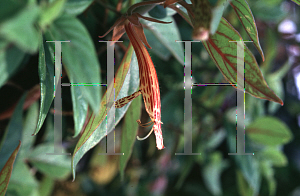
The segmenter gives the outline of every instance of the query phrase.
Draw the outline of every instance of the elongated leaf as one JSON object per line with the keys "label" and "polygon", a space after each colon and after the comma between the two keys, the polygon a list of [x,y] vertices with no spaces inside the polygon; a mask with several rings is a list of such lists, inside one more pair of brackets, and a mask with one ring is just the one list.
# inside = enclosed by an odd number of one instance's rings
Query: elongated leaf
{"label": "elongated leaf", "polygon": [[68,0],[65,5],[65,13],[69,14],[70,15],[78,15],[85,11],[93,2],[93,0]]}
{"label": "elongated leaf", "polygon": [[[62,51],[62,60],[65,66],[65,68],[69,77],[72,78],[74,83],[88,84],[95,83],[100,84],[100,67],[92,40],[88,32],[82,23],[77,19],[68,15],[64,15],[59,18],[51,25],[47,34],[46,35],[47,40],[58,40],[65,41],[70,40],[70,43],[61,43]],[[101,88],[98,86],[85,86],[82,90],[83,94],[85,98],[91,106],[94,111],[98,111],[100,103]]]}
{"label": "elongated leaf", "polygon": [[191,171],[194,164],[194,159],[189,156],[187,157],[189,158],[184,159],[184,163],[182,165],[180,175],[178,181],[176,183],[175,187],[177,190],[181,188],[184,182],[188,176]]}
{"label": "elongated leaf", "polygon": [[[4,41],[0,39],[0,42],[2,46],[0,51],[0,88],[2,87],[4,83],[8,80],[17,69],[21,63],[23,58],[24,58],[25,54],[22,50],[19,49],[15,46],[9,47],[9,44]],[[5,50],[6,46],[8,48]]]}
{"label": "elongated leaf", "polygon": [[[255,155],[243,155],[241,156],[233,156],[237,165],[240,169],[243,176],[246,181],[245,183],[247,184],[254,193],[254,195],[257,195],[260,189],[261,181],[261,176],[260,172],[259,163]],[[224,122],[227,132],[227,142],[229,146],[229,152],[236,152],[236,126],[235,122],[233,123],[229,123],[226,119]],[[248,140],[246,136],[245,145],[245,151],[246,153],[251,152],[253,152],[250,145]],[[246,134],[247,136],[247,131]]]}
{"label": "elongated leaf", "polygon": [[262,175],[267,179],[269,187],[270,196],[274,196],[276,192],[276,185],[277,185],[274,175],[274,168],[273,168],[271,163],[268,161],[262,161],[261,163],[261,167]]}
{"label": "elongated leaf", "polygon": [[[228,42],[233,40],[236,41],[242,40],[242,39],[238,32],[223,18],[222,18],[217,31],[214,35],[210,37],[208,41],[203,42],[204,46],[215,63],[227,81],[234,84],[237,82],[237,42]],[[261,99],[265,99],[279,103],[283,105],[282,100],[275,95],[273,91],[269,88],[259,68],[255,58],[249,49],[245,45],[245,56],[244,60],[245,62],[245,88],[246,92],[253,96]]]}
{"label": "elongated leaf", "polygon": [[279,150],[273,147],[269,147],[258,153],[262,156],[262,159],[265,159],[270,162],[275,166],[280,167],[286,166],[288,162],[287,158],[282,151]]}
{"label": "elongated leaf", "polygon": [[[278,97],[284,98],[284,87],[282,79],[290,69],[293,64],[290,60],[287,60],[285,64],[279,69],[275,72],[268,75],[267,75],[266,79],[276,94],[280,96]],[[276,112],[279,108],[279,105],[273,102],[271,102],[268,107],[268,110],[270,114],[272,114]]]}
{"label": "elongated leaf", "polygon": [[38,17],[39,11],[40,11],[38,6],[37,8],[37,6],[33,4],[31,5],[26,6],[26,9],[24,9],[12,17],[0,24],[0,33],[1,37],[3,37],[13,43],[25,52],[35,53],[38,48],[38,39],[36,39],[38,36],[38,32],[35,26],[34,25]]}
{"label": "elongated leaf", "polygon": [[28,154],[29,150],[33,145],[36,138],[35,136],[32,136],[32,130],[34,130],[37,124],[38,119],[38,115],[39,111],[38,104],[36,101],[35,103],[31,105],[31,106],[28,110],[24,123],[22,137],[22,145],[20,149],[19,157],[20,159],[25,158]]}
{"label": "elongated leaf", "polygon": [[[159,51],[157,54],[161,56],[159,53],[170,53],[182,64],[184,64],[184,55],[183,57],[184,51],[182,46],[183,45],[174,41],[177,40],[181,40],[181,39],[178,28],[173,17],[169,16],[166,16],[162,21],[168,22],[173,21],[172,23],[168,24],[155,23],[150,21],[144,20],[140,20],[140,21],[148,26],[151,33],[147,32],[147,28],[144,28],[145,33],[147,37],[147,39],[149,39],[153,40],[152,43],[155,42],[160,42],[164,47],[165,48],[157,47],[153,48],[153,52]],[[146,15],[144,15],[148,17],[150,16]]]}
{"label": "elongated leaf", "polygon": [[204,181],[206,185],[210,191],[213,195],[222,195],[221,178],[221,174],[224,169],[228,166],[228,163],[226,161],[222,160],[222,156],[220,152],[216,152],[211,155],[210,156],[210,161],[204,166],[202,174],[203,174]]}
{"label": "elongated leaf", "polygon": [[22,8],[24,8],[28,2],[26,1],[10,1],[8,4],[7,1],[0,1],[0,21],[1,23],[9,18],[10,18],[14,15],[19,13]]}
{"label": "elongated leaf", "polygon": [[259,41],[257,29],[255,21],[253,15],[249,6],[246,0],[234,0],[230,3],[238,17],[242,24],[245,30],[249,36],[252,41],[259,52],[264,62],[264,55],[261,47]]}
{"label": "elongated leaf", "polygon": [[[98,114],[92,114],[74,150],[72,158],[72,167],[73,177],[75,180],[75,169],[77,164],[84,154],[98,143],[106,136],[106,123],[104,120],[106,116],[107,112],[110,108],[105,106],[106,102],[106,92],[102,99],[100,113]],[[133,49],[131,45],[127,51],[116,74],[115,81],[115,94],[118,99],[129,95],[136,91],[139,85],[137,60],[135,54],[133,57]],[[115,118],[115,123],[117,124],[123,116],[127,110],[130,104],[128,104],[122,108],[116,109]],[[107,131],[110,132],[113,128],[113,124],[107,124]],[[110,97],[114,96],[111,93]]]}
{"label": "elongated leaf", "polygon": [[53,194],[51,194],[53,191],[53,189],[55,185],[55,180],[54,180],[47,176],[44,176],[44,177],[40,185],[39,190],[39,195],[47,196],[51,196]]}
{"label": "elongated leaf", "polygon": [[39,63],[38,67],[40,83],[41,98],[38,123],[36,129],[34,133],[36,135],[39,131],[42,126],[50,108],[52,102],[54,98],[54,64],[49,51],[49,47],[45,47],[44,42],[44,41],[41,35],[40,36],[39,57]]}
{"label": "elongated leaf", "polygon": [[[75,130],[74,137],[78,136],[78,135],[82,129],[85,122],[85,120],[88,114],[88,104],[86,100],[84,99],[83,92],[82,88],[85,88],[85,86],[71,86],[71,92],[73,108],[74,127]],[[71,83],[73,82],[73,78],[70,78]]]}
{"label": "elongated leaf", "polygon": [[0,173],[0,196],[4,196],[6,192],[7,187],[10,179],[13,167],[14,162],[18,152],[21,145],[21,141],[19,141],[19,145],[17,147],[13,152],[2,169]]}
{"label": "elongated leaf", "polygon": [[294,2],[298,5],[300,6],[300,0],[291,0]]}
{"label": "elongated leaf", "polygon": [[[22,160],[18,158],[19,159],[15,162],[13,171],[12,172],[10,182],[7,189],[7,194],[12,193],[11,195],[24,196],[33,196],[35,191],[38,186],[38,182],[35,178],[30,170],[30,167]],[[26,180],[23,179],[27,178],[26,179]]]}
{"label": "elongated leaf", "polygon": [[237,170],[236,173],[237,182],[238,186],[239,195],[244,196],[253,196],[255,195],[254,192],[253,188],[249,185],[243,176],[241,171],[239,170]]}
{"label": "elongated leaf", "polygon": [[121,179],[124,179],[124,174],[127,163],[132,154],[132,150],[134,143],[136,140],[136,138],[138,130],[138,125],[136,122],[137,119],[140,119],[141,113],[141,96],[137,97],[139,98],[134,99],[126,114],[122,131],[121,148],[121,152],[125,153],[124,154],[124,155],[120,157],[120,167]]}
{"label": "elongated leaf", "polygon": [[53,144],[43,144],[38,146],[32,151],[28,157],[28,160],[41,172],[52,178],[57,179],[62,179],[68,176],[71,172],[70,158],[66,155],[48,155],[45,153],[52,153],[54,149]]}
{"label": "elongated leaf", "polygon": [[4,134],[4,136],[0,144],[0,158],[1,156],[0,163],[0,168],[2,168],[5,164],[5,162],[11,155],[21,139],[23,127],[22,119],[23,107],[24,102],[26,97],[26,92],[21,98],[16,107],[10,121],[7,129]]}
{"label": "elongated leaf", "polygon": [[192,21],[191,20],[187,12],[183,7],[184,6],[178,5],[178,7],[174,5],[169,5],[169,7],[175,11],[189,24],[193,27]]}
{"label": "elongated leaf", "polygon": [[288,143],[292,138],[292,134],[287,125],[286,125],[281,121],[278,119],[274,117],[266,116],[268,117],[262,117],[255,121],[247,127],[246,128],[246,133],[253,141],[266,145],[274,146],[275,145],[280,145]]}
{"label": "elongated leaf", "polygon": [[210,25],[210,33],[213,35],[216,31],[217,30],[222,17],[224,11],[230,2],[232,0],[220,0],[216,3],[218,4],[212,8],[212,17]]}
{"label": "elongated leaf", "polygon": [[67,0],[57,0],[53,2],[51,2],[48,6],[48,4],[43,7],[43,10],[40,16],[39,23],[40,27],[43,29],[48,25],[49,25],[57,18],[58,18],[61,13],[62,13],[64,5],[66,1]]}

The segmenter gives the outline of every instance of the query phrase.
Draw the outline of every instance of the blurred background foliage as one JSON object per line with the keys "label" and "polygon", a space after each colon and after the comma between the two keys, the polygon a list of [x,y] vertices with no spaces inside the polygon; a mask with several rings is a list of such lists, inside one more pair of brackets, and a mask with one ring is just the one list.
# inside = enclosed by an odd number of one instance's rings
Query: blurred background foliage
{"label": "blurred background foliage", "polygon": [[[92,74],[90,66],[98,66],[99,72],[98,77],[105,84],[106,72],[106,44],[98,42],[98,36],[104,34],[130,5],[140,2],[140,0],[76,0],[56,1],[52,0],[28,1],[11,0],[0,2],[0,150],[0,168],[2,168],[15,147],[9,145],[21,139],[22,143],[13,170],[6,195],[20,196],[33,195],[75,195],[215,195],[240,195],[244,196],[257,195],[300,195],[300,131],[300,33],[298,28],[300,24],[300,9],[294,2],[287,0],[253,0],[248,2],[256,21],[261,45],[265,54],[264,63],[253,44],[247,43],[257,60],[269,86],[284,102],[283,106],[269,101],[258,99],[246,94],[246,141],[246,152],[254,152],[255,156],[228,156],[236,150],[236,90],[230,86],[194,87],[192,92],[193,106],[193,152],[202,154],[199,156],[175,156],[175,152],[183,152],[184,94],[183,45],[174,42],[175,39],[191,40],[192,27],[171,9],[165,9],[161,6],[154,7],[148,14],[153,17],[167,21],[173,20],[172,27],[165,25],[149,24],[145,31],[146,36],[152,48],[149,52],[156,68],[161,91],[163,132],[164,141],[166,148],[160,152],[156,149],[154,136],[141,142],[135,140],[136,134],[144,136],[149,129],[140,127],[138,133],[135,120],[140,114],[142,122],[146,122],[148,117],[140,98],[135,100],[129,108],[125,116],[116,127],[115,132],[116,153],[125,150],[126,157],[97,155],[106,151],[105,139],[88,152],[77,165],[76,180],[72,183],[71,168],[71,156],[51,156],[45,154],[53,152],[54,133],[53,118],[53,102],[45,120],[39,124],[40,81],[48,77],[50,82],[46,86],[50,91],[48,103],[52,103],[53,80],[48,76],[43,77],[38,52],[45,48],[46,57],[45,61],[49,69],[47,73],[53,76],[53,48],[41,46],[39,39],[50,40],[49,37],[64,33],[63,25],[69,26],[76,41],[87,44],[65,52],[62,58],[72,58],[90,51],[92,56],[84,56],[82,65],[73,61],[76,65],[74,69],[88,69],[87,74]],[[192,73],[194,83],[226,83],[224,78],[212,61],[201,43],[192,43]],[[74,122],[74,99],[70,87],[63,87],[62,94],[63,145],[66,152],[72,153],[77,142],[80,129],[80,122]],[[241,34],[244,40],[249,39],[232,8],[228,6],[223,15]],[[129,42],[126,35],[121,38],[124,42],[115,44],[115,66],[119,66]],[[64,64],[62,74],[62,82],[69,82],[75,77],[69,67]],[[93,98],[87,98],[80,102],[86,109],[88,104],[96,108]],[[38,123],[41,131],[35,136],[31,136],[35,131]],[[99,63],[93,64],[94,60],[88,58],[95,58]],[[218,0],[210,0],[213,6]],[[111,39],[111,33],[105,39]],[[93,55],[93,49],[97,55]],[[85,118],[85,114],[80,115]]]}

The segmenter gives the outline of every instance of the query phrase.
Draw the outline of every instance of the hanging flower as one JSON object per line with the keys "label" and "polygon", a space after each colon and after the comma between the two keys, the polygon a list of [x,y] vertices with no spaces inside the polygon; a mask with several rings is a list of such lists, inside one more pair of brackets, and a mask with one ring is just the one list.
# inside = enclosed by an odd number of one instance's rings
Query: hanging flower
{"label": "hanging flower", "polygon": [[151,48],[146,39],[141,23],[139,22],[139,18],[155,22],[166,23],[170,22],[165,22],[154,19],[153,18],[145,17],[138,13],[134,13],[129,16],[123,16],[119,19],[114,24],[105,35],[99,37],[101,38],[108,34],[113,29],[113,35],[112,40],[116,41],[126,32],[135,51],[138,60],[140,80],[140,90],[126,97],[120,99],[115,102],[115,107],[118,108],[122,107],[128,103],[141,94],[142,94],[146,109],[147,113],[148,113],[151,120],[150,122],[142,124],[140,120],[136,120],[140,126],[147,127],[153,125],[152,129],[146,137],[142,138],[137,137],[138,140],[143,140],[149,137],[153,130],[156,137],[156,141],[157,147],[160,150],[164,148],[162,133],[161,128],[161,110],[160,93],[157,75],[154,65],[150,56],[144,44],[148,47]]}

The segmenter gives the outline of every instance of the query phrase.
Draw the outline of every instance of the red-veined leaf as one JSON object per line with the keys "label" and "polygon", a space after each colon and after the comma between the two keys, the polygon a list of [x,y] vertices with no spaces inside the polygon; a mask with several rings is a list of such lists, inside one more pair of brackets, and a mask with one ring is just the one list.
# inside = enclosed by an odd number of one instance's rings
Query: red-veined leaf
{"label": "red-veined leaf", "polygon": [[259,41],[257,29],[255,21],[250,8],[246,0],[234,0],[230,2],[230,3],[238,17],[247,33],[262,57],[262,58],[264,62],[264,55],[261,47]]}
{"label": "red-veined leaf", "polygon": [[[75,169],[77,164],[84,154],[98,143],[106,136],[106,123],[104,120],[108,111],[109,111],[111,106],[106,106],[106,92],[102,98],[100,109],[100,113],[96,114],[93,113],[89,119],[87,124],[84,128],[84,130],[77,143],[72,157],[72,169],[73,177],[75,180]],[[138,78],[138,72],[137,63],[135,59],[131,60],[133,55],[133,47],[130,45],[116,74],[115,81],[115,92],[110,91],[109,100],[115,95],[116,99],[119,98],[118,95],[126,96],[131,93],[135,92],[139,85]],[[122,108],[116,109],[115,120],[116,125],[125,113],[128,108],[130,104],[128,104]],[[107,131],[110,132],[113,125],[107,125]],[[137,65],[134,68],[134,62]],[[133,87],[131,83],[134,83]]]}
{"label": "red-veined leaf", "polygon": [[300,6],[300,0],[291,0],[294,2],[298,5]]}
{"label": "red-veined leaf", "polygon": [[14,162],[21,145],[21,141],[19,141],[19,145],[17,147],[13,152],[4,166],[0,173],[0,196],[4,196],[6,192],[7,188],[11,175],[13,167]]}
{"label": "red-veined leaf", "polygon": [[[210,37],[208,41],[202,42],[211,57],[227,81],[233,84],[237,82],[237,42],[228,42],[233,40],[237,41],[242,39],[239,33],[223,18],[222,19],[216,33]],[[265,99],[279,103],[283,105],[282,100],[275,95],[273,91],[269,88],[259,68],[255,58],[249,49],[245,46],[245,59],[244,57],[245,64],[245,88],[246,92],[253,96],[261,99]]]}

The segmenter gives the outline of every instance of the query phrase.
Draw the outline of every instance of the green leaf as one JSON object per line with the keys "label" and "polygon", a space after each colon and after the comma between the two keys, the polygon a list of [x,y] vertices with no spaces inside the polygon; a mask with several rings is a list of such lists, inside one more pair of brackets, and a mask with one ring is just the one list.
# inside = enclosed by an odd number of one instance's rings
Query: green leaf
{"label": "green leaf", "polygon": [[12,17],[0,24],[0,36],[13,43],[25,52],[34,53],[37,51],[38,47],[38,32],[35,26],[34,25],[38,17],[40,11],[38,7],[36,5],[32,4],[33,5],[29,5],[24,9]]}
{"label": "green leaf", "polygon": [[278,23],[288,16],[289,13],[288,12],[286,9],[282,9],[280,5],[277,5],[271,2],[279,3],[278,2],[277,0],[273,0],[271,1],[251,1],[253,6],[251,6],[253,13],[255,13],[256,18],[258,18],[262,21],[270,22],[274,23]]}
{"label": "green leaf", "polygon": [[212,8],[212,18],[210,24],[210,34],[215,34],[216,30],[217,30],[223,14],[224,12],[224,11],[229,4],[231,0],[219,0],[216,6]]}
{"label": "green leaf", "polygon": [[286,124],[285,124],[280,120],[274,117],[270,117],[268,116],[266,117],[262,117],[258,119],[251,124],[247,127],[246,128],[246,133],[250,138],[252,140],[255,142],[266,145],[271,146],[280,145],[285,144],[291,141],[292,137],[292,134],[290,130]]}
{"label": "green leaf", "polygon": [[11,195],[22,196],[33,196],[34,191],[35,191],[38,186],[38,181],[34,178],[33,174],[30,170],[30,167],[20,159],[18,159],[14,165],[14,169],[12,173],[9,185],[7,191],[7,193],[14,193]]}
{"label": "green leaf", "polygon": [[[74,150],[72,158],[72,167],[73,177],[75,180],[75,169],[77,164],[84,154],[98,143],[106,136],[106,123],[104,120],[106,116],[107,112],[111,108],[106,108],[106,92],[102,99],[100,112],[97,114],[92,114]],[[130,46],[123,58],[120,66],[115,75],[115,96],[117,96],[116,100],[129,95],[135,92],[139,86],[138,71],[138,66],[136,57],[133,53],[133,48]],[[130,104],[126,104],[123,108],[116,109],[115,118],[115,123],[117,124],[123,116],[127,110]],[[107,133],[113,129],[113,125],[107,125]],[[109,95],[113,97],[113,94]]]}
{"label": "green leaf", "polygon": [[[209,40],[202,43],[215,63],[227,81],[233,84],[237,83],[237,70],[236,66],[237,60],[237,42],[228,42],[233,40],[238,41],[242,39],[238,32],[223,18],[222,19],[218,28],[217,32],[208,39]],[[269,88],[259,68],[255,58],[249,49],[245,45],[245,56],[244,60],[245,64],[245,88],[246,92],[253,96],[261,99],[265,99],[279,103],[283,105],[282,100],[275,95],[273,91]]]}
{"label": "green leaf", "polygon": [[121,145],[121,149],[120,151],[124,153],[123,156],[120,156],[120,169],[121,179],[124,179],[124,174],[126,166],[128,161],[131,156],[134,143],[136,140],[136,138],[138,130],[138,125],[136,122],[137,119],[140,119],[142,106],[141,102],[142,100],[140,95],[139,97],[133,100],[126,114],[124,119],[124,123],[122,131]]}
{"label": "green leaf", "polygon": [[25,93],[21,98],[16,107],[10,121],[0,144],[0,155],[1,159],[0,160],[0,168],[2,168],[5,164],[4,160],[5,161],[9,158],[18,145],[21,139],[23,127],[22,120],[23,107],[24,103],[27,93]]}
{"label": "green leaf", "polygon": [[155,7],[148,12],[150,16],[156,18],[161,19],[166,17],[167,16],[167,12],[166,9],[164,9],[162,5],[156,5]]}
{"label": "green leaf", "polygon": [[45,127],[45,131],[44,142],[53,143],[54,143],[54,116],[52,113],[51,115],[50,115],[46,118]]}
{"label": "green leaf", "polygon": [[149,29],[144,28],[144,33],[146,37],[148,42],[152,44],[150,45],[152,48],[151,52],[155,53],[157,56],[165,61],[168,61],[171,55],[171,52],[159,41],[157,39]]}
{"label": "green leaf", "polygon": [[255,46],[259,52],[264,62],[264,55],[261,47],[259,41],[257,29],[255,21],[253,15],[249,6],[246,0],[234,0],[230,3],[238,17],[242,24],[245,30],[253,42]]}
{"label": "green leaf", "polygon": [[7,1],[0,1],[0,23],[4,21],[13,16],[18,14],[22,8],[26,7],[26,5],[28,2],[28,0],[23,0],[25,1],[10,1],[8,4]]}
{"label": "green leaf", "polygon": [[184,162],[181,168],[181,172],[180,172],[178,180],[175,186],[175,187],[177,190],[181,188],[184,182],[191,171],[193,167],[194,163],[194,158],[193,160],[192,156],[188,156],[188,158],[184,159]]}
{"label": "green leaf", "polygon": [[36,129],[34,133],[35,135],[38,133],[42,126],[44,122],[50,108],[52,102],[54,98],[54,64],[49,51],[48,47],[45,46],[44,43],[42,36],[40,36],[39,57],[39,63],[38,67],[40,83],[40,87],[41,97],[39,114],[38,123]]}
{"label": "green leaf", "polygon": [[277,149],[272,147],[269,147],[263,150],[264,151],[259,152],[259,155],[264,159],[270,162],[275,166],[279,167],[283,167],[287,165],[288,161],[286,156],[285,156],[283,152]]}
{"label": "green leaf", "polygon": [[243,175],[248,183],[251,189],[253,190],[255,196],[256,195],[257,195],[259,191],[261,183],[261,175],[260,173],[258,161],[256,159],[253,155],[245,155],[241,156],[237,156],[234,158],[236,158]]}
{"label": "green leaf", "polygon": [[[73,108],[74,127],[75,129],[74,137],[78,136],[78,135],[82,129],[88,114],[88,104],[86,100],[84,99],[83,90],[82,88],[87,88],[84,86],[71,86],[71,93]],[[70,82],[72,83],[73,82],[73,78],[70,78]]]}
{"label": "green leaf", "polygon": [[[75,18],[70,16],[64,15],[58,19],[51,25],[47,34],[46,35],[47,40],[60,40],[65,41],[70,40],[70,43],[62,43],[62,60],[67,73],[70,78],[72,78],[74,83],[83,83],[88,84],[95,83],[100,84],[100,67],[99,63],[97,59],[97,55],[91,38],[88,32],[84,26],[79,20]],[[86,86],[81,90],[85,98],[91,106],[94,111],[98,111],[100,103],[101,88],[98,86]]]}
{"label": "green leaf", "polygon": [[[266,78],[266,79],[270,85],[270,86],[279,97],[284,98],[284,86],[282,80],[282,79],[290,69],[293,64],[291,61],[287,60],[285,64],[279,69],[277,71],[267,75]],[[274,103],[275,102],[271,102],[269,105],[268,110],[270,113],[275,113],[278,109],[279,105]]]}
{"label": "green leaf", "polygon": [[[253,190],[254,195],[257,195],[259,191],[261,182],[261,176],[260,172],[259,163],[255,155],[242,155],[240,156],[233,156],[234,159],[237,165],[241,171],[243,176],[246,181],[246,185],[250,187],[251,190]],[[225,120],[225,122],[224,122],[227,132],[227,140],[229,147],[230,152],[235,152],[236,150],[236,124],[230,123]],[[248,152],[252,152],[251,146],[249,146],[249,142],[246,137],[245,143],[245,147],[246,153]]]}
{"label": "green leaf", "polygon": [[54,148],[53,144],[42,144],[38,146],[29,154],[28,159],[33,165],[35,167],[41,172],[50,177],[54,179],[63,179],[67,177],[71,172],[70,158],[66,155],[48,155],[45,153],[53,153],[54,149]]}
{"label": "green leaf", "polygon": [[44,177],[41,182],[39,189],[39,195],[44,196],[50,196],[53,191],[54,185],[55,185],[55,181],[47,176],[44,176]]}
{"label": "green leaf", "polygon": [[291,0],[298,5],[299,7],[300,5],[300,0]]}
{"label": "green leaf", "polygon": [[42,29],[44,29],[46,26],[51,24],[54,20],[60,16],[63,10],[66,0],[57,0],[53,2],[52,2],[49,4],[45,4],[43,5],[41,14],[39,20],[39,24]]}
{"label": "green leaf", "polygon": [[214,153],[210,155],[209,161],[204,167],[202,170],[203,177],[207,188],[208,188],[213,195],[222,195],[221,178],[221,174],[224,169],[228,166],[228,163],[226,161],[222,160],[222,156],[220,152],[214,152]]}
{"label": "green leaf", "polygon": [[274,196],[276,192],[276,185],[277,185],[274,175],[274,170],[271,163],[268,161],[262,161],[261,163],[261,167],[262,175],[267,179],[269,187],[270,196]]}
{"label": "green leaf", "polygon": [[169,5],[168,7],[172,8],[172,9],[178,13],[186,22],[192,26],[193,26],[192,22],[188,13],[184,7],[180,5],[174,6],[176,5]]}
{"label": "green leaf", "polygon": [[12,171],[14,162],[18,152],[21,145],[21,141],[19,141],[19,145],[17,147],[13,152],[2,169],[0,173],[0,196],[4,196],[6,192],[8,186]]}
{"label": "green leaf", "polygon": [[[172,21],[172,23],[168,24],[155,23],[153,22],[141,19],[140,21],[144,24],[148,26],[151,33],[147,32],[147,28],[144,28],[145,34],[149,40],[149,43],[157,43],[155,42],[162,43],[158,44],[155,48],[153,45],[153,52],[160,56],[165,53],[171,53],[183,66],[184,62],[184,52],[183,48],[182,43],[175,42],[175,40],[181,40],[180,34],[177,26],[175,20],[170,16],[166,16],[162,21],[168,22]],[[167,58],[168,58],[168,55],[163,55]],[[149,17],[147,14],[144,16]],[[161,47],[161,44],[164,46],[165,47]],[[152,48],[152,44],[150,45]]]}
{"label": "green leaf", "polygon": [[[0,71],[1,75],[0,80],[0,88],[4,85],[7,80],[12,76],[20,65],[25,55],[25,54],[23,51],[19,49],[15,46],[14,45],[10,47],[8,43],[6,43],[4,49],[0,49]],[[4,41],[0,39],[1,44],[3,43],[4,45]]]}
{"label": "green leaf", "polygon": [[32,129],[33,131],[36,127],[38,119],[39,107],[37,101],[30,106],[30,107],[27,112],[24,123],[22,137],[22,145],[20,149],[19,158],[21,159],[26,157],[27,156],[30,149],[33,145],[36,138],[37,137],[32,136]]}
{"label": "green leaf", "polygon": [[239,170],[236,171],[236,176],[238,184],[239,195],[244,196],[255,196],[254,191],[249,185],[243,176],[241,171]]}
{"label": "green leaf", "polygon": [[78,15],[85,11],[93,2],[93,0],[68,0],[65,5],[65,9],[64,12],[70,15]]}

